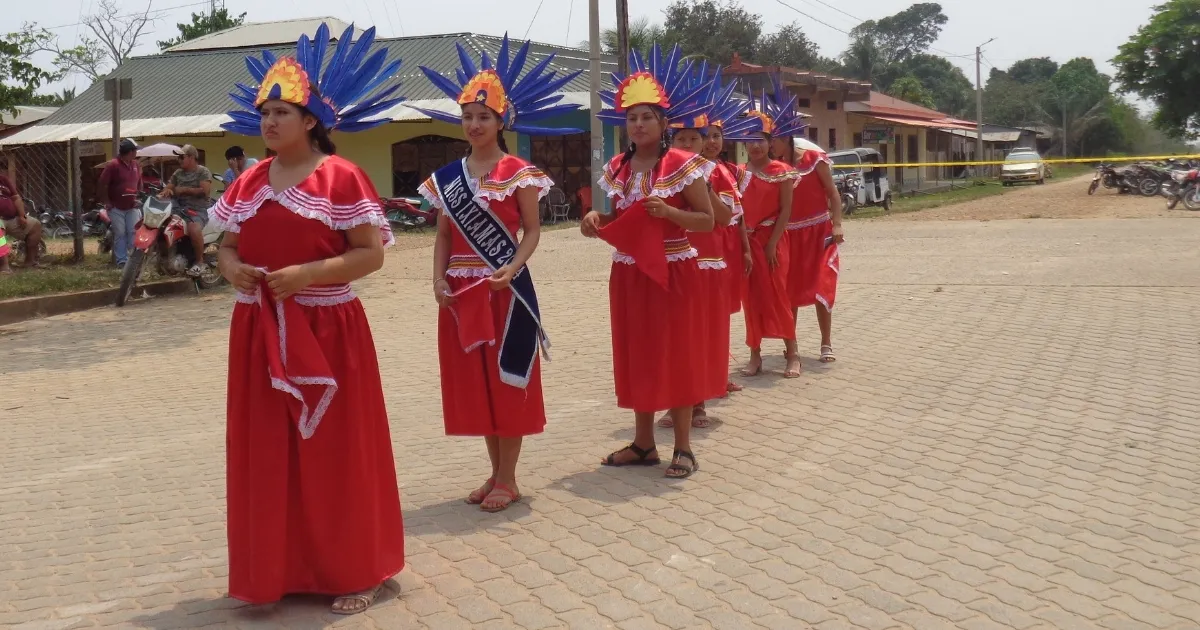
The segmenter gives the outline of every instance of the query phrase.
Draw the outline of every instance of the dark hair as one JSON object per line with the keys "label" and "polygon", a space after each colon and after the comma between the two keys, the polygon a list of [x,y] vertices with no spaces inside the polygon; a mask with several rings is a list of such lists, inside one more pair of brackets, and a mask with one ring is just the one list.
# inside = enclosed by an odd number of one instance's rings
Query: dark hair
{"label": "dark hair", "polygon": [[313,128],[309,130],[309,134],[310,141],[314,143],[320,152],[326,155],[336,155],[336,147],[330,138],[327,130],[321,122],[317,120]]}
{"label": "dark hair", "polygon": [[235,145],[230,147],[226,150],[224,155],[226,160],[237,158],[245,157],[245,153],[243,148],[237,145]]}
{"label": "dark hair", "polygon": [[[662,134],[660,138],[658,159],[661,160],[670,147],[670,135],[665,112],[660,108],[656,106],[649,106],[663,126]],[[630,145],[624,153],[618,167],[618,171],[622,168],[631,160],[637,149],[636,143],[631,142]]]}
{"label": "dark hair", "polygon": [[788,142],[789,150],[788,148],[789,155],[785,157],[786,156],[774,156],[771,151],[770,142],[771,140],[776,139],[772,136],[768,136],[768,156],[773,159],[777,159],[782,161],[786,161],[789,166],[794,166],[796,156],[795,151],[794,136],[786,136]]}

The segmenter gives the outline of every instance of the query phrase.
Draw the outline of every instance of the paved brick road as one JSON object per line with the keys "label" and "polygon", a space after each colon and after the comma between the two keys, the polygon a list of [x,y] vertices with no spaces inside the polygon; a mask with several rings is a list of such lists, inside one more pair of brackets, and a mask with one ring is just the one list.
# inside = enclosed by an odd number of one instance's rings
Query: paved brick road
{"label": "paved brick road", "polygon": [[156,300],[0,328],[6,397],[0,411],[0,628],[348,627],[413,628],[869,628],[1200,628],[1200,319],[1200,221],[1156,219],[932,223],[852,222],[836,324],[840,362],[830,369],[815,363],[815,321],[802,339],[806,374],[795,382],[779,379],[783,359],[771,347],[767,375],[713,410],[724,422],[701,434],[696,451],[704,468],[692,481],[670,482],[657,470],[600,470],[597,460],[631,437],[631,418],[613,407],[608,359],[605,248],[569,232],[548,233],[534,267],[556,347],[547,375],[548,432],[527,442],[521,480],[528,500],[500,515],[485,515],[460,502],[486,475],[482,444],[441,435],[427,249],[392,253],[385,271],[360,286],[379,343],[405,510],[410,565],[398,579],[402,594],[353,619],[333,618],[322,599],[296,599],[254,610],[224,598],[223,386],[229,294]]}

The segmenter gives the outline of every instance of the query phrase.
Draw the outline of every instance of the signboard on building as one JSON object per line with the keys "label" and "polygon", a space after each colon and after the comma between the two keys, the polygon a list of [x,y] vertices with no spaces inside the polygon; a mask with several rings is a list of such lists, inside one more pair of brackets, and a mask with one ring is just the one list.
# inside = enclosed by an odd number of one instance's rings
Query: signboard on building
{"label": "signboard on building", "polygon": [[869,125],[864,127],[862,134],[862,146],[882,144],[891,144],[894,140],[894,128],[890,126]]}

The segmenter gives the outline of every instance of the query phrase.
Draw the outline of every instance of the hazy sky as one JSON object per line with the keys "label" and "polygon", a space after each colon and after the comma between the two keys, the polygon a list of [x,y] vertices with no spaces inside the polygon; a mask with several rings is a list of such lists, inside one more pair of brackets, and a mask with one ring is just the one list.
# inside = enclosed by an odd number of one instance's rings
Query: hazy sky
{"label": "hazy sky", "polygon": [[[1123,42],[1147,21],[1157,0],[942,0],[941,5],[949,20],[933,52],[948,57],[974,79],[974,47],[991,38],[997,39],[985,48],[984,81],[990,64],[1004,69],[1017,59],[1045,55],[1061,62],[1080,56],[1092,57],[1104,73],[1113,73],[1109,61]],[[393,2],[386,0],[225,0],[232,13],[246,12],[248,21],[267,21],[298,17],[331,15],[361,25],[374,24],[383,36],[394,36],[469,31],[501,35],[506,29],[511,35],[551,43],[577,44],[588,37],[588,0],[401,0]],[[763,16],[767,32],[796,20],[827,56],[837,56],[847,45],[847,32],[861,19],[871,19],[893,14],[913,4],[908,0],[740,0],[744,7]],[[13,31],[27,20],[52,28],[68,45],[82,33],[77,16],[91,14],[99,0],[6,0],[0,14],[0,33]],[[157,20],[137,51],[143,55],[158,51],[154,41],[176,35],[175,22],[188,20],[188,12],[207,10],[208,3],[197,0],[152,0],[151,11]],[[645,15],[659,22],[670,0],[628,0],[632,17]],[[615,23],[615,0],[601,0],[601,22],[605,27]],[[130,13],[144,9],[147,3],[133,0],[116,0]],[[825,26],[781,4],[787,4],[829,25]],[[84,79],[68,79],[64,85],[87,85]],[[822,1],[845,12],[822,6]]]}

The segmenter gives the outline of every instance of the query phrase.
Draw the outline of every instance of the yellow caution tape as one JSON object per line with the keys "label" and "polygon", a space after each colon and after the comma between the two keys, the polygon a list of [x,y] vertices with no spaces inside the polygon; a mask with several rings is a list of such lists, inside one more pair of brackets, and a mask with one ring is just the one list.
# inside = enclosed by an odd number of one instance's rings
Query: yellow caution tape
{"label": "yellow caution tape", "polygon": [[995,161],[939,162],[899,163],[887,163],[877,164],[869,163],[838,165],[833,165],[833,168],[847,169],[872,168],[908,168],[931,167],[968,166],[999,165],[1019,163],[1025,164],[1038,162],[1048,164],[1067,163],[1112,162],[1135,161],[1158,161],[1170,159],[1182,160],[1189,159],[1200,159],[1200,154],[1183,155],[1122,157],[1085,158],[1055,158],[1017,162]]}

